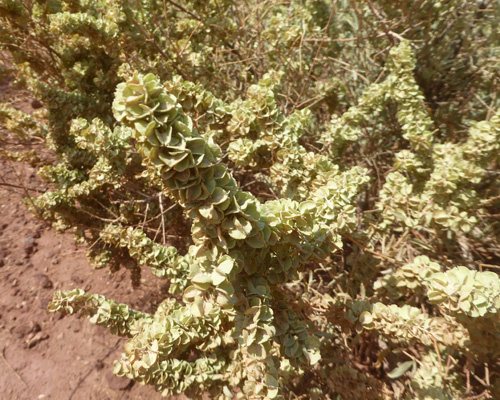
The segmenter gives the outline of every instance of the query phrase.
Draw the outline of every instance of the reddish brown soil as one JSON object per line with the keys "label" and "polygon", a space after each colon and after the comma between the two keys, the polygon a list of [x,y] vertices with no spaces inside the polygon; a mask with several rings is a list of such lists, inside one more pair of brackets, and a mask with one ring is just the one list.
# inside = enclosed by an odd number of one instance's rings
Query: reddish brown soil
{"label": "reddish brown soil", "polygon": [[[113,276],[109,275],[107,270],[93,270],[84,256],[85,249],[74,244],[71,234],[58,234],[34,217],[21,202],[27,191],[18,187],[43,191],[47,189],[37,176],[34,168],[26,164],[9,161],[0,157],[0,399],[71,399],[100,400],[123,399],[158,399],[163,398],[150,387],[145,387],[128,380],[116,377],[111,373],[113,361],[119,357],[126,339],[116,337],[103,328],[93,325],[86,319],[49,313],[46,308],[54,290],[80,288],[93,293],[98,293],[144,311],[153,312],[161,296],[162,282],[145,271],[142,278],[146,281],[139,289],[133,289],[127,270],[122,270]],[[0,101],[8,101],[17,108],[27,112],[33,111],[31,99],[24,93],[13,89],[4,81],[0,86]],[[37,148],[36,144],[16,146],[16,138],[0,141],[0,147]],[[7,132],[3,131],[0,136],[5,138]],[[29,190],[30,195],[37,192]]]}

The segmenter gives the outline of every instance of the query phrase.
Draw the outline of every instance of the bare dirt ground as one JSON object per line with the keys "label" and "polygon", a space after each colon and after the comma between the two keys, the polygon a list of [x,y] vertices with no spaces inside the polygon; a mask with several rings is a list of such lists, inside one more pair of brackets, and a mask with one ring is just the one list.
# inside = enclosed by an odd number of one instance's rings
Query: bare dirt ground
{"label": "bare dirt ground", "polygon": [[[0,399],[24,400],[39,399],[105,400],[124,399],[162,399],[161,395],[151,387],[145,387],[128,380],[115,377],[111,371],[114,360],[119,358],[126,339],[116,337],[103,328],[93,325],[86,319],[49,313],[46,308],[54,290],[62,289],[67,290],[78,287],[93,293],[98,293],[146,312],[154,311],[161,296],[163,283],[145,271],[143,278],[147,282],[137,289],[133,289],[128,271],[122,270],[111,277],[107,270],[93,270],[85,258],[85,250],[75,244],[71,234],[59,234],[33,216],[21,201],[27,193],[34,194],[47,189],[36,174],[35,168],[27,164],[10,161],[0,156]],[[20,110],[30,112],[39,105],[25,94],[12,88],[8,82],[0,82],[0,101],[7,101]],[[16,146],[14,137],[11,142],[0,142],[0,147]],[[29,145],[38,150],[42,160],[45,155],[37,143]]]}

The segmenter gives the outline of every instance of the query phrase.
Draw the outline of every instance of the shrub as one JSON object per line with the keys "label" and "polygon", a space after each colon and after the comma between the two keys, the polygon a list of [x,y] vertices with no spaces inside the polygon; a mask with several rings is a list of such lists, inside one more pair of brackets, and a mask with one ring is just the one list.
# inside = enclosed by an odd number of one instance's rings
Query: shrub
{"label": "shrub", "polygon": [[[2,0],[0,4],[2,47],[9,51],[17,83],[30,89],[46,107],[30,117],[4,105],[0,110],[0,121],[18,136],[41,138],[57,157],[57,163],[39,168],[42,177],[53,183],[53,189],[26,203],[58,230],[74,230],[76,240],[88,244],[88,256],[95,267],[130,268],[134,284],[139,285],[141,266],[149,266],[156,277],[169,280],[169,294],[152,315],[80,289],[56,292],[48,310],[82,315],[128,339],[122,358],[115,363],[114,373],[153,386],[165,395],[183,393],[196,398],[207,392],[215,398],[318,398],[423,399],[486,398],[500,395],[498,378],[500,281],[496,272],[499,256],[499,180],[500,123],[497,66],[500,7],[495,2],[416,2],[297,0],[278,3],[215,1],[158,2],[80,1],[19,2]],[[191,231],[178,246],[172,246],[167,233],[173,224],[189,224]]]}

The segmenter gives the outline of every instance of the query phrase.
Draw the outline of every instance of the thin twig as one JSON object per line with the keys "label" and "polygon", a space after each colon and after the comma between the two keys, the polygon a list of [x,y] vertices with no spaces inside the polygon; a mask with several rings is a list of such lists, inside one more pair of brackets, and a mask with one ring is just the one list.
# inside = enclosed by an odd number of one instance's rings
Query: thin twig
{"label": "thin twig", "polygon": [[198,16],[192,12],[188,10],[187,9],[171,0],[164,0],[164,4],[166,1],[175,7],[191,16],[199,21],[202,21],[202,19]]}
{"label": "thin twig", "polygon": [[196,31],[201,26],[203,22],[201,20],[193,30],[187,40],[183,47],[180,51],[179,54],[179,58],[183,54],[186,48],[190,42],[192,37]]}
{"label": "thin twig", "polygon": [[[85,375],[81,377],[71,393],[68,399],[69,400],[71,400],[77,391],[80,386],[95,368],[93,367],[88,370],[88,371]],[[102,362],[108,357],[117,349],[121,339],[118,339],[114,346],[101,358],[97,362]]]}
{"label": "thin twig", "polygon": [[[158,44],[155,39],[148,34],[144,28],[138,21],[133,18],[131,19],[145,37],[150,41],[163,57],[168,61],[173,61],[161,48]],[[180,70],[174,62],[171,63],[171,64],[178,74],[182,76],[182,78],[186,80],[188,79],[184,73]]]}
{"label": "thin twig", "polygon": [[34,208],[36,212],[40,219],[42,219],[43,214],[36,204],[34,203],[33,199],[29,194],[26,187],[25,187],[23,182],[21,178],[17,172],[13,163],[11,160],[7,159],[7,161],[10,165],[14,174],[17,178],[20,184],[21,184],[21,188],[24,192],[28,200]]}
{"label": "thin twig", "polygon": [[484,392],[478,395],[472,396],[463,399],[466,400],[477,400],[491,398],[490,396],[489,398],[489,394],[488,390],[485,390]]}
{"label": "thin twig", "polygon": [[384,259],[396,264],[403,264],[403,263],[393,258],[380,253],[370,249],[365,246],[359,242],[350,235],[346,233],[343,233],[343,235],[354,243],[364,251],[365,251],[379,258]]}
{"label": "thin twig", "polygon": [[163,238],[162,243],[165,247],[166,241],[165,222],[164,219],[163,200],[163,199],[161,191],[159,194],[159,202],[161,214],[161,220],[162,232]]}
{"label": "thin twig", "polygon": [[0,182],[0,186],[4,186],[11,187],[15,188],[20,189],[26,190],[33,191],[40,193],[44,193],[46,192],[38,189],[23,187],[19,185],[12,184],[4,182]]}
{"label": "thin twig", "polygon": [[[324,42],[325,41],[321,41],[319,45],[312,63],[307,75],[305,79],[300,92],[297,99],[297,102],[299,102],[304,92],[311,75],[313,71],[321,50],[323,46]],[[325,32],[329,31],[328,30],[337,5],[337,0],[335,0],[327,23],[324,29]],[[292,109],[292,113],[297,108],[296,104]]]}
{"label": "thin twig", "polygon": [[21,382],[24,386],[24,387],[28,387],[28,386],[24,380],[18,372],[10,365],[5,356],[5,347],[4,347],[1,353],[1,355],[2,359],[12,373],[16,374],[15,375]]}
{"label": "thin twig", "polygon": [[493,113],[494,115],[496,111],[493,109],[480,98],[477,94],[478,93],[474,93],[474,97],[485,107],[487,108],[488,112],[489,113]]}

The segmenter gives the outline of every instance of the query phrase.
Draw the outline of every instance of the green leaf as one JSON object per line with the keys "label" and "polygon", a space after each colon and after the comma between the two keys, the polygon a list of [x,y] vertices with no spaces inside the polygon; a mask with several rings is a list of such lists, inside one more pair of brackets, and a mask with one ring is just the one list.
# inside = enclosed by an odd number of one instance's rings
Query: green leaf
{"label": "green leaf", "polygon": [[197,296],[191,306],[191,311],[192,315],[196,317],[200,317],[204,316],[204,302],[201,296]]}
{"label": "green leaf", "polygon": [[230,229],[232,230],[228,231],[229,236],[236,240],[243,240],[247,237],[246,233],[239,229],[235,228],[236,229]]}
{"label": "green leaf", "polygon": [[227,259],[217,266],[217,268],[216,268],[218,271],[227,275],[230,274],[234,266],[234,261],[231,259]]}
{"label": "green leaf", "polygon": [[212,273],[211,278],[212,276],[212,282],[216,287],[227,279],[226,275],[220,273],[216,270],[215,269]]}
{"label": "green leaf", "polygon": [[415,362],[412,360],[404,362],[387,374],[388,377],[392,379],[396,379],[404,375],[409,369],[415,365]]}
{"label": "green leaf", "polygon": [[198,273],[198,274],[194,276],[191,280],[193,283],[198,283],[202,284],[207,283],[211,283],[212,281],[212,279],[210,275],[205,273]]}
{"label": "green leaf", "polygon": [[372,323],[373,322],[373,318],[370,312],[366,311],[363,311],[359,317],[359,322],[364,325],[368,325]]}

